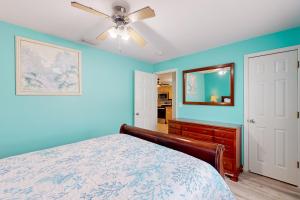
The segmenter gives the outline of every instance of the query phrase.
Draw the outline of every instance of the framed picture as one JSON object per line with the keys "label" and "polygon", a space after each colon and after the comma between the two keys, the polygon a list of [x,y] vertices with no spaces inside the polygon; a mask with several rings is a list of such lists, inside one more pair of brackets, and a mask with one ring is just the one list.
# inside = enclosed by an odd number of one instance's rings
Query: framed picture
{"label": "framed picture", "polygon": [[82,91],[81,80],[81,52],[76,50],[58,46],[42,42],[21,37],[16,37],[16,94],[19,95],[81,95]]}

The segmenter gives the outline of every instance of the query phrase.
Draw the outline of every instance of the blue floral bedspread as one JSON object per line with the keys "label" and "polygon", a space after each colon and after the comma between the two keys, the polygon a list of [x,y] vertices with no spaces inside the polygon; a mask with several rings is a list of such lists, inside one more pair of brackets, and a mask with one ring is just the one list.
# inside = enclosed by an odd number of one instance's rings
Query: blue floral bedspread
{"label": "blue floral bedspread", "polygon": [[225,200],[234,199],[233,195],[228,187],[222,178],[215,169],[205,162],[183,153],[130,136],[121,134],[114,134],[116,135],[107,136],[49,149],[7,158],[0,160],[0,199],[97,199],[103,199],[107,200],[112,199],[124,200],[128,199],[137,200],[161,200],[168,199],[173,200],[190,199]]}

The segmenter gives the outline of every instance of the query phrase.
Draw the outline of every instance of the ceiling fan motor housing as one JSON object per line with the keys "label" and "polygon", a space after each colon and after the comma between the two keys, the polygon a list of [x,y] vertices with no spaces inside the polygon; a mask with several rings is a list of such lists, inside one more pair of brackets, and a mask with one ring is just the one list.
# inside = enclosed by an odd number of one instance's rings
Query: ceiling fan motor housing
{"label": "ceiling fan motor housing", "polygon": [[112,18],[114,22],[118,26],[123,26],[128,24],[129,22],[129,20],[126,15],[127,14],[126,10],[127,9],[121,6],[114,6],[113,9],[114,9],[114,13],[115,13],[112,17]]}

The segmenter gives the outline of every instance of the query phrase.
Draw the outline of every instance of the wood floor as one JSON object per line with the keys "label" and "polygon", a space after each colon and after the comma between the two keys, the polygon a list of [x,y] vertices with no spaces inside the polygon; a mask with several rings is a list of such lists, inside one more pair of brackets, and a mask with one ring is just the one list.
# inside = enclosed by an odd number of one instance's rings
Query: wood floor
{"label": "wood floor", "polygon": [[262,176],[247,172],[245,172],[240,175],[238,183],[232,181],[228,178],[225,178],[227,183],[234,194],[237,200],[300,200],[300,188],[278,181]]}
{"label": "wood floor", "polygon": [[157,131],[160,132],[164,133],[168,133],[168,124],[158,123],[157,124]]}

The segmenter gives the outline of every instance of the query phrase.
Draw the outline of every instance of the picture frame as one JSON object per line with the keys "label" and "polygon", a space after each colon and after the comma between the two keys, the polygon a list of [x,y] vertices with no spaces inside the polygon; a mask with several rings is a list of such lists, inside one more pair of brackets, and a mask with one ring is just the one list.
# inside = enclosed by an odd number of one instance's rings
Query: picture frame
{"label": "picture frame", "polygon": [[[222,64],[211,66],[202,67],[185,70],[182,71],[182,81],[183,89],[182,87],[183,93],[183,104],[190,105],[195,105],[218,106],[234,106],[234,63],[225,63],[227,64]],[[214,94],[208,95],[209,99],[204,101],[203,100],[188,98],[189,97],[191,93],[189,92],[190,86],[189,80],[192,74],[196,74],[194,73],[214,73],[221,77],[225,75],[226,73],[228,79],[226,84],[228,89],[229,89],[229,94],[224,95],[219,93],[218,94]],[[207,92],[203,89],[198,92],[199,96],[205,96],[202,94]],[[214,86],[214,88],[213,92],[216,93],[216,86]],[[193,87],[197,87],[197,83],[193,86]],[[222,96],[226,97],[228,98],[223,99]],[[218,89],[218,92],[223,90]],[[194,83],[196,82],[195,80]]]}
{"label": "picture frame", "polygon": [[81,58],[81,52],[77,50],[47,43],[22,37],[16,36],[15,40],[16,44],[16,95],[25,95],[48,96],[73,96],[82,95]]}

